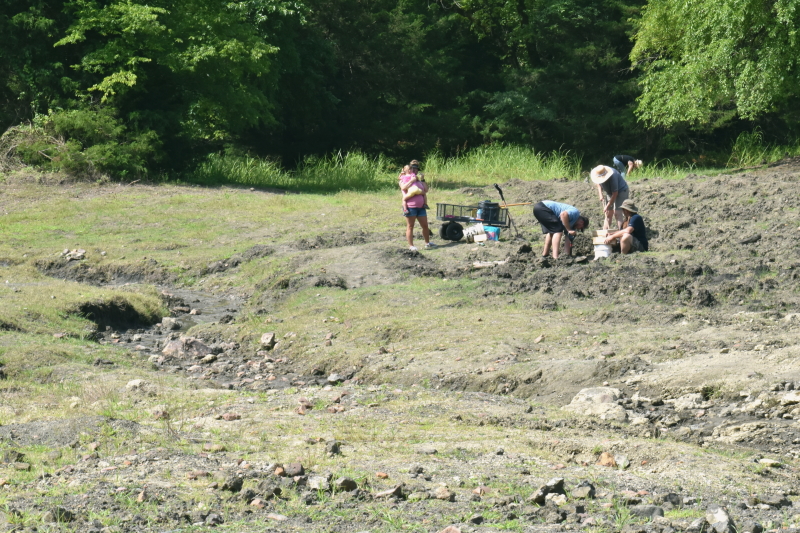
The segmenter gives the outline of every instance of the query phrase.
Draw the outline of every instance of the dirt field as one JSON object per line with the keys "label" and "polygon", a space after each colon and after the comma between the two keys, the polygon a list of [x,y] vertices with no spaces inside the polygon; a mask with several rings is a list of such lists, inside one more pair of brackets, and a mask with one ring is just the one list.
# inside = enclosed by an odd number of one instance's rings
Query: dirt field
{"label": "dirt field", "polygon": [[[212,245],[186,260],[193,237],[176,235],[173,244],[119,236],[120,250],[75,261],[20,243],[7,243],[0,274],[27,267],[46,277],[106,288],[156,286],[169,317],[154,325],[123,304],[88,302],[80,309],[96,326],[91,338],[75,346],[80,351],[110,350],[110,361],[95,357],[86,379],[108,382],[106,395],[88,401],[88,384],[73,396],[55,394],[50,415],[28,416],[17,404],[27,375],[5,360],[8,384],[2,391],[0,490],[5,531],[317,531],[321,532],[448,531],[756,531],[800,528],[797,467],[800,445],[799,293],[800,160],[786,160],[770,167],[710,177],[691,175],[681,180],[632,180],[632,196],[648,226],[651,252],[594,260],[589,232],[576,238],[577,258],[541,258],[542,237],[528,207],[511,208],[521,235],[504,230],[501,242],[480,245],[440,241],[434,250],[408,252],[402,238],[402,220],[384,224],[380,210],[369,211],[361,223],[305,211],[306,225],[287,226],[280,238],[268,238],[268,222],[244,221],[234,249]],[[501,185],[509,202],[556,200],[576,205],[599,227],[597,192],[586,181],[513,181]],[[10,190],[22,184],[0,185],[0,211],[21,213],[35,204]],[[431,194],[433,202],[495,199],[493,187]],[[0,323],[0,356],[13,361],[22,333]],[[119,201],[120,191],[93,190],[93,201]],[[38,290],[12,280],[3,290]],[[142,186],[129,193],[146,196],[160,189]],[[81,375],[63,365],[55,374]],[[347,200],[325,212],[352,208]],[[168,193],[192,196],[190,188]],[[396,209],[397,200],[379,200]]]}

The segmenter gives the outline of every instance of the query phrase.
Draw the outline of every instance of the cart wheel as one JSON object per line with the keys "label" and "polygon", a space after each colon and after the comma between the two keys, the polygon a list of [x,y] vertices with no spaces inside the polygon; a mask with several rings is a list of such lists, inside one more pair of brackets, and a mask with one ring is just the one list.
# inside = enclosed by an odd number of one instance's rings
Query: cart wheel
{"label": "cart wheel", "polygon": [[453,241],[460,241],[463,237],[463,227],[459,223],[455,222],[450,222],[446,227],[446,239]]}
{"label": "cart wheel", "polygon": [[441,225],[439,229],[439,237],[443,240],[449,240],[447,236],[447,227],[448,227],[450,223],[446,223],[446,224]]}

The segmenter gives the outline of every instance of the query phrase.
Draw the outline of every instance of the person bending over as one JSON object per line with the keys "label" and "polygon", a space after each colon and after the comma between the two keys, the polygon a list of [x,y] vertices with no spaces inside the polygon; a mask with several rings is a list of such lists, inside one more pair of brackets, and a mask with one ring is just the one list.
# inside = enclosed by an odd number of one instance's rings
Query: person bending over
{"label": "person bending over", "polygon": [[547,256],[552,246],[552,255],[554,259],[558,259],[562,235],[565,231],[568,236],[565,247],[567,256],[571,255],[572,243],[577,230],[583,231],[589,224],[588,218],[581,215],[577,208],[568,204],[551,201],[541,201],[534,205],[534,216],[540,224],[545,238],[545,242],[542,256]]}
{"label": "person bending over", "polygon": [[617,155],[613,157],[613,165],[621,174],[624,177],[637,169],[641,168],[643,164],[642,160],[636,159],[632,156],[628,155]]}
{"label": "person bending over", "polygon": [[622,254],[648,251],[649,247],[647,238],[645,225],[642,217],[638,213],[638,209],[634,202],[630,200],[626,200],[622,203],[621,208],[624,213],[626,225],[623,229],[606,237],[605,244],[611,244],[618,238],[620,242],[620,250]]}

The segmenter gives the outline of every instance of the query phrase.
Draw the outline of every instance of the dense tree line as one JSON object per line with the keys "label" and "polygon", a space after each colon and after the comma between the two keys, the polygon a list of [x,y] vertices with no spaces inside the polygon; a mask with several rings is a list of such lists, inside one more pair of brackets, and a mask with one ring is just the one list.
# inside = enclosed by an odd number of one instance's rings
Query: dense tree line
{"label": "dense tree line", "polygon": [[525,143],[541,151],[564,149],[601,159],[621,150],[654,156],[687,149],[721,149],[739,132],[758,124],[771,134],[793,135],[798,122],[798,1],[628,0],[295,0],[0,0],[0,129],[12,128],[5,143],[26,161],[80,171],[88,166],[119,175],[188,168],[211,151],[277,157],[290,165],[306,155],[353,149],[403,158],[437,149],[447,154],[489,142]]}

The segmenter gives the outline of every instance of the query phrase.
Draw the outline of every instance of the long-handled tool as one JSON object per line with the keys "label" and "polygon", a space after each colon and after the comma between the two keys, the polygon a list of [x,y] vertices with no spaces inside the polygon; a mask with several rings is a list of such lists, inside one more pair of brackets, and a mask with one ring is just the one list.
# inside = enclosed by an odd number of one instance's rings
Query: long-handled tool
{"label": "long-handled tool", "polygon": [[[503,203],[505,208],[507,209],[508,205],[505,200],[503,192],[499,185],[495,183],[494,186],[498,192]],[[519,238],[520,236],[518,229],[511,216],[509,211],[508,218],[510,223],[515,232],[515,237]],[[518,205],[527,205],[525,204],[515,204]]]}

